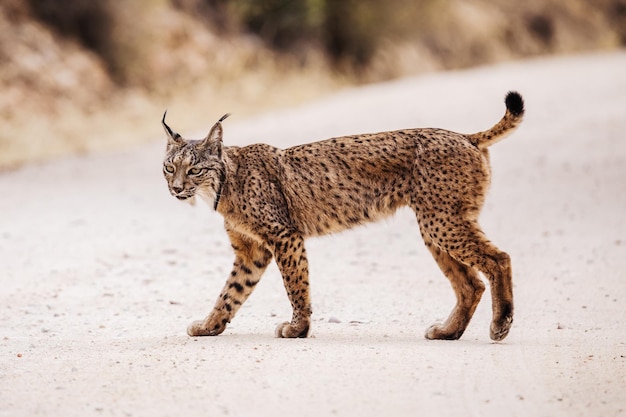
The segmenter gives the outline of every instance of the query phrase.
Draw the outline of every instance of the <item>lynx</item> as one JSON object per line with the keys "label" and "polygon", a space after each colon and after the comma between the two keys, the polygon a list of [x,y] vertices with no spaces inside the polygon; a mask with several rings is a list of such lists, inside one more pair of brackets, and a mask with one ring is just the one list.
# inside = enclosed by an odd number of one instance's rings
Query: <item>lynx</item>
{"label": "lynx", "polygon": [[500,341],[507,336],[513,321],[513,295],[510,257],[487,239],[477,221],[490,180],[488,147],[501,139],[521,123],[524,111],[524,99],[516,92],[509,92],[505,97],[506,110],[502,119],[489,130],[471,134],[462,134],[440,129],[412,129],[339,137],[283,149],[260,143],[241,147],[222,145],[224,115],[203,140],[186,140],[168,126],[163,115],[162,124],[168,137],[163,170],[171,194],[178,199],[191,201],[198,195],[224,217],[225,228],[235,253],[233,268],[213,309],[204,320],[193,322],[186,331],[191,336],[211,336],[221,334],[254,289],[272,258],[277,262],[293,311],[291,320],[276,327],[276,337],[308,337],[311,320],[308,262],[304,242],[305,238],[333,233],[390,216],[401,206],[408,206],[414,211],[424,242],[442,271],[450,281],[458,301],[445,322],[432,324],[425,332],[426,339],[459,339],[464,332],[486,287],[478,274],[483,273],[490,283],[492,303],[491,340]]}

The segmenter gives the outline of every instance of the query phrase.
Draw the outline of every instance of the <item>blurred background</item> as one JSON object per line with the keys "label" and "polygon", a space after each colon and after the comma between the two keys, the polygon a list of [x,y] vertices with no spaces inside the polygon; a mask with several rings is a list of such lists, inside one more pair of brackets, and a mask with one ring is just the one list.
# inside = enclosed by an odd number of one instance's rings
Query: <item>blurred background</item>
{"label": "blurred background", "polygon": [[0,7],[0,163],[0,170],[59,156],[127,147],[161,137],[160,117],[168,107],[170,124],[178,131],[212,125],[221,114],[231,111],[240,117],[274,108],[291,106],[346,87],[434,71],[449,70],[538,56],[620,48],[626,46],[626,0],[287,0],[63,0],[2,0]]}

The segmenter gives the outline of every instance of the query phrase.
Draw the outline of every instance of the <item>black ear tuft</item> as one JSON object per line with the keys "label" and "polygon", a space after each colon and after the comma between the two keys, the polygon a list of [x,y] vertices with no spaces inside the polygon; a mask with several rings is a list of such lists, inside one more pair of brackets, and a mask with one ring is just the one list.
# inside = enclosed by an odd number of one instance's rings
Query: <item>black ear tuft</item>
{"label": "black ear tuft", "polygon": [[170,127],[166,124],[165,119],[166,119],[167,109],[164,112],[162,119],[162,125],[165,129],[167,133],[171,136],[173,136],[173,133]]}
{"label": "black ear tuft", "polygon": [[177,133],[172,131],[172,129],[166,124],[165,120],[167,112],[167,110],[165,110],[162,120],[162,124],[167,134],[170,139],[176,141],[180,139],[180,135]]}
{"label": "black ear tuft", "polygon": [[218,121],[218,123],[221,123],[222,122],[231,115],[231,113],[227,113],[221,117]]}
{"label": "black ear tuft", "polygon": [[505,99],[506,108],[510,112],[515,116],[519,116],[523,114],[525,109],[524,108],[524,102],[522,97],[519,93],[514,91],[510,91],[507,95]]}

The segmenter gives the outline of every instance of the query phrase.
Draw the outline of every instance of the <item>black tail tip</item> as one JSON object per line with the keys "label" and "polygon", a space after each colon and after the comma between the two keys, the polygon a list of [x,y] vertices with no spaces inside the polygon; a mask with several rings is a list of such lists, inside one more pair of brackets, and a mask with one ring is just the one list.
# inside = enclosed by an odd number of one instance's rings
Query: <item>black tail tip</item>
{"label": "black tail tip", "polygon": [[506,95],[505,102],[507,110],[515,116],[519,116],[523,114],[525,109],[524,108],[524,102],[522,97],[517,91],[511,91]]}

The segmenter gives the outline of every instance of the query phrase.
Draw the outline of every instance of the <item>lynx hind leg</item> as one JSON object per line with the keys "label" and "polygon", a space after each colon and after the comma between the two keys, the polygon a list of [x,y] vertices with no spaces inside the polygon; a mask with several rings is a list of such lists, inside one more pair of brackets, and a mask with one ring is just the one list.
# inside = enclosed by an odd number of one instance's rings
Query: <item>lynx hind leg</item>
{"label": "lynx hind leg", "polygon": [[495,247],[485,236],[477,222],[478,217],[490,179],[490,172],[487,153],[466,144],[462,139],[449,137],[447,142],[429,141],[418,150],[414,167],[415,190],[412,196],[412,207],[416,213],[422,235],[442,270],[450,280],[457,296],[457,304],[445,323],[431,327],[425,335],[430,338],[458,338],[467,325],[483,291],[476,272],[483,272],[489,282],[491,291],[493,316],[490,331],[491,339],[498,341],[507,337],[513,318],[513,301],[511,268],[509,256]]}
{"label": "lynx hind leg", "polygon": [[452,258],[447,252],[443,251],[429,240],[425,239],[427,247],[430,251],[441,270],[449,280],[454,291],[457,301],[454,308],[444,323],[438,323],[434,324],[427,329],[425,336],[428,339],[438,339],[455,340],[461,337],[470,321],[485,289],[485,287],[476,270]]}
{"label": "lynx hind leg", "polygon": [[232,270],[211,313],[203,320],[192,322],[186,332],[191,336],[212,336],[221,334],[241,306],[253,291],[272,258],[271,252],[264,246],[238,233],[227,229],[235,255],[235,259]]}
{"label": "lynx hind leg", "polygon": [[304,240],[302,236],[296,233],[285,232],[274,243],[274,255],[282,275],[285,288],[293,310],[291,321],[280,324],[276,329],[276,337],[283,338],[304,338],[308,336],[312,312],[310,299],[308,269],[308,262],[304,245]]}
{"label": "lynx hind leg", "polygon": [[489,281],[492,301],[492,322],[490,328],[490,338],[495,341],[501,341],[508,335],[513,321],[513,292],[511,262],[508,254],[500,250],[487,239],[475,223],[466,225],[465,230],[467,238],[465,247],[450,254],[465,264],[477,269],[485,275]]}
{"label": "lynx hind leg", "polygon": [[[450,259],[456,261],[459,268],[464,267],[466,271],[473,271],[466,273],[467,283],[476,283],[477,276],[474,269],[483,273],[489,281],[491,291],[493,319],[490,328],[490,338],[498,342],[507,336],[513,321],[513,302],[511,265],[509,255],[495,247],[485,236],[475,221],[467,221],[451,226],[445,234],[429,234],[439,251],[447,252],[448,257],[443,257],[444,260]],[[441,327],[434,326],[427,336],[437,336],[437,331],[446,328],[448,321]],[[472,309],[467,309],[467,323],[476,308],[475,304]],[[457,316],[458,303],[450,316],[453,320]],[[458,300],[462,292],[453,284]],[[477,304],[480,297],[474,296]],[[475,291],[482,293],[481,288]],[[450,278],[443,267],[445,274]],[[468,302],[468,306],[472,304]]]}

